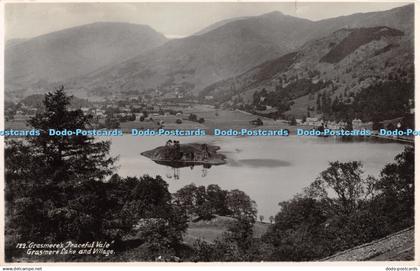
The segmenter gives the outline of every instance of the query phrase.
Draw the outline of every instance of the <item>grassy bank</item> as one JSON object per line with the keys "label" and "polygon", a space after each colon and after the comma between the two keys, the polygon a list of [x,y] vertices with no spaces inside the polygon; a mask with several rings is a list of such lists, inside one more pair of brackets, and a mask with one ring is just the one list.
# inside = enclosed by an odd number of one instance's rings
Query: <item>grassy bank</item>
{"label": "grassy bank", "polygon": [[[209,242],[214,242],[218,238],[222,238],[223,233],[227,231],[229,224],[233,222],[235,219],[230,217],[220,216],[215,216],[215,218],[207,221],[203,220],[196,222],[189,222],[187,231],[184,236],[184,243],[191,246],[193,245],[195,241],[200,239]],[[261,237],[267,230],[270,225],[269,223],[259,222],[254,223],[254,237]]]}

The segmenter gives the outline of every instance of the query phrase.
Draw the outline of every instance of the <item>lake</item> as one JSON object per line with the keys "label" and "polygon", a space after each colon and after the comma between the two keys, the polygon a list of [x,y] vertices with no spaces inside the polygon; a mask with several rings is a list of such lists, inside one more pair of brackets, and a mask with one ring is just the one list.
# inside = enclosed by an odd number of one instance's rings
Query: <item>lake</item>
{"label": "lake", "polygon": [[[300,137],[296,136],[282,137],[216,137],[212,136],[200,137],[186,137],[170,138],[178,140],[182,143],[210,143],[221,147],[219,152],[227,155],[227,164],[204,169],[201,165],[193,168],[186,167],[176,170],[167,166],[160,165],[140,155],[140,153],[165,144],[169,137],[134,137],[130,135],[109,138],[112,142],[111,155],[119,155],[117,174],[124,176],[140,176],[146,174],[153,176],[159,175],[168,182],[170,192],[174,192],[186,185],[193,183],[200,185],[218,184],[222,189],[239,189],[248,194],[257,204],[259,215],[263,215],[266,221],[270,215],[274,215],[279,211],[278,202],[290,199],[315,180],[319,173],[327,168],[329,161],[361,161],[365,173],[376,177],[385,164],[393,161],[394,157],[404,149],[403,144],[387,141],[380,141],[372,138],[359,140],[354,139],[348,142],[344,142],[340,139],[333,137],[324,138],[316,137]],[[179,175],[178,179],[173,175]]]}

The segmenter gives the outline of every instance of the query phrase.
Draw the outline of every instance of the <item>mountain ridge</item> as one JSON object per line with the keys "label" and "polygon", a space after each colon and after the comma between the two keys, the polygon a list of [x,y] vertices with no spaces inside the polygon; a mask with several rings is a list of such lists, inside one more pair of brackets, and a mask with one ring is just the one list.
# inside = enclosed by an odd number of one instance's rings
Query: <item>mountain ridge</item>
{"label": "mountain ridge", "polygon": [[[308,42],[298,50],[293,53],[263,63],[241,74],[206,87],[200,94],[201,97],[210,96],[214,97],[214,103],[232,107],[252,105],[259,107],[271,106],[279,109],[281,114],[303,117],[316,114],[320,106],[315,98],[325,93],[330,100],[337,99],[344,101],[352,98],[350,94],[354,95],[367,88],[376,84],[392,81],[396,79],[404,81],[414,81],[414,43],[411,35],[405,34],[401,31],[387,27],[371,27],[369,28],[362,28],[340,29],[328,36]],[[262,96],[263,102],[258,101]]]}
{"label": "mountain ridge", "polygon": [[148,26],[124,23],[102,22],[89,24],[70,28],[38,36],[21,42],[5,49],[5,69],[6,91],[15,88],[22,90],[29,87],[42,88],[55,81],[61,81],[93,71],[105,65],[122,61],[162,44],[167,41],[165,37]]}
{"label": "mountain ridge", "polygon": [[[328,35],[339,29],[350,27],[394,26],[412,36],[413,22],[409,20],[414,15],[413,4],[404,6],[385,11],[361,13],[317,21],[313,21],[283,14],[279,12],[272,12],[257,16],[240,19],[234,19],[202,34],[171,40],[167,40],[143,53],[101,65],[95,69],[80,75],[75,75],[60,81],[75,92],[81,91],[89,95],[100,96],[119,93],[127,91],[141,93],[150,89],[158,89],[166,93],[180,93],[184,95],[196,95],[204,89],[213,84],[242,73],[267,61],[273,60],[284,55],[297,50],[307,43]],[[52,84],[45,84],[41,82],[36,87],[48,87]],[[34,87],[30,84],[26,84],[30,88]],[[8,89],[13,91],[13,87]]]}

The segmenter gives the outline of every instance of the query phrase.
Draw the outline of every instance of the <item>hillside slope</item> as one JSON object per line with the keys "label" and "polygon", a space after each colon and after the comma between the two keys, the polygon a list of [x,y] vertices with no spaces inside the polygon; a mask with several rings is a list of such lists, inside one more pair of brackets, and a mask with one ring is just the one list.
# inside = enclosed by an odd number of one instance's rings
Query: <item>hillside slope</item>
{"label": "hillside slope", "polygon": [[203,34],[171,41],[164,45],[146,54],[131,59],[124,63],[111,66],[74,81],[71,87],[75,89],[93,90],[96,94],[116,93],[130,91],[143,92],[148,89],[158,89],[164,93],[187,95],[191,94],[195,95],[211,84],[242,73],[264,62],[297,50],[308,42],[330,35],[340,29],[352,27],[357,28],[362,27],[366,28],[384,26],[412,34],[413,26],[413,5],[409,5],[387,11],[351,15],[315,22],[286,15],[276,11],[259,16],[240,19],[216,24],[216,28],[205,29]]}
{"label": "hillside slope", "polygon": [[332,100],[336,98],[345,99],[351,99],[351,96],[370,86],[398,78],[404,81],[412,81],[414,77],[414,44],[412,35],[386,26],[366,28],[349,28],[341,29],[325,37],[307,43],[295,52],[264,63],[253,68],[242,74],[209,86],[201,92],[201,96],[214,96],[216,103],[226,104],[231,106],[256,103],[261,103],[255,100],[255,93],[264,90],[265,99],[261,104],[277,107],[285,113],[301,117],[308,115],[308,108],[317,108],[317,95],[324,93]]}
{"label": "hillside slope", "polygon": [[329,257],[323,259],[320,261],[409,261],[414,260],[414,227],[408,228],[380,239],[335,254]]}
{"label": "hillside slope", "polygon": [[289,37],[294,34],[289,28],[300,29],[306,28],[312,23],[308,20],[286,16],[280,13],[271,13],[265,15],[231,22],[201,35],[195,35],[180,39],[172,40],[160,47],[126,61],[126,62],[108,67],[74,80],[69,86],[74,89],[82,89],[91,90],[99,95],[101,94],[129,91],[143,92],[151,88],[158,89],[166,93],[171,93],[175,92],[183,94],[195,93],[210,84],[242,72],[262,62],[279,56],[292,50],[294,39]]}
{"label": "hillside slope", "polygon": [[[166,43],[164,37],[147,27],[124,24],[111,25],[95,24],[53,33],[23,42],[6,49],[6,89],[8,93],[18,92],[23,96],[32,94],[37,91],[50,88],[58,83],[64,83],[73,94],[83,96],[106,96],[111,94],[124,95],[130,93],[140,94],[156,88],[166,97],[176,94],[181,96],[196,95],[208,86],[245,72],[267,61],[274,60],[286,54],[302,50],[308,42],[310,46],[318,46],[314,41],[333,34],[336,30],[381,27],[387,27],[403,32],[407,40],[413,39],[414,5],[408,5],[402,7],[380,12],[362,13],[318,21],[312,21],[285,15],[277,11],[258,16],[227,20],[215,24],[196,35],[180,39],[171,40]],[[318,57],[318,53],[312,50],[313,57]],[[376,43],[383,43],[383,39],[379,38]],[[324,73],[334,69],[324,68]],[[328,49],[328,45],[322,48],[322,52]],[[138,30],[123,30],[129,28]],[[353,47],[348,51],[353,53]],[[386,51],[390,48],[382,48]]]}
{"label": "hillside slope", "polygon": [[125,60],[166,42],[166,37],[147,26],[123,23],[94,23],[51,33],[15,43],[14,41],[5,49],[5,75],[6,91],[24,91],[28,88],[37,88],[44,87],[50,83],[64,80],[91,72],[103,66]]}
{"label": "hillside slope", "polygon": [[244,17],[237,17],[225,19],[212,24],[204,28],[193,34],[194,35],[201,35],[207,33],[220,27],[226,24],[231,22],[240,20],[247,19],[250,17],[248,16]]}

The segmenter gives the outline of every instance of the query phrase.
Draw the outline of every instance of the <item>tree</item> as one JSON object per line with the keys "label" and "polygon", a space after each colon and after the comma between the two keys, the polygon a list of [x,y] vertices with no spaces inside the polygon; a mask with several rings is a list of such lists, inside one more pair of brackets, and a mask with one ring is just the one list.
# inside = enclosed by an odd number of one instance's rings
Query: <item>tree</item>
{"label": "tree", "polygon": [[260,222],[263,222],[264,218],[263,214],[262,216],[261,214],[259,217]]}
{"label": "tree", "polygon": [[255,221],[253,218],[245,216],[239,217],[229,225],[228,230],[224,236],[225,241],[231,242],[235,244],[238,248],[241,254],[246,254],[247,250],[250,249],[253,244],[253,228]]}
{"label": "tree", "polygon": [[256,205],[255,201],[251,200],[249,196],[242,191],[236,189],[231,191],[227,194],[226,203],[228,209],[232,215],[232,217],[239,219],[240,218],[246,217],[250,219],[255,221],[257,216],[257,212]]}
{"label": "tree", "polygon": [[174,194],[174,201],[178,205],[185,209],[190,218],[203,219],[211,219],[214,215],[229,216],[236,218],[247,217],[255,221],[257,214],[256,206],[255,202],[250,199],[250,197],[240,190],[234,190],[230,191],[222,190],[218,185],[212,184],[207,187],[207,189],[203,186],[196,186],[194,183],[189,185],[185,186],[179,190]]}
{"label": "tree", "polygon": [[225,190],[222,190],[218,185],[214,184],[211,184],[207,186],[207,198],[210,203],[210,207],[213,211],[214,214],[223,215],[221,216],[228,215],[229,215],[229,210],[227,209],[226,202],[227,193],[229,193]]}
{"label": "tree", "polygon": [[62,182],[67,181],[67,185],[74,185],[84,180],[91,179],[99,181],[112,173],[113,169],[114,158],[109,157],[110,142],[100,141],[96,143],[94,137],[80,135],[76,136],[48,136],[49,129],[53,129],[61,131],[66,130],[74,131],[77,129],[83,129],[91,127],[92,116],[83,114],[82,110],[69,110],[68,107],[72,97],[67,96],[64,91],[64,87],[60,87],[53,93],[47,93],[44,101],[45,111],[37,114],[28,123],[35,129],[39,129],[42,135],[30,139],[29,141],[34,153],[37,153],[38,157],[46,163],[44,168],[49,172],[50,170],[57,171],[54,176],[55,180]]}
{"label": "tree", "polygon": [[328,255],[329,244],[333,243],[322,235],[322,231],[325,227],[324,223],[327,215],[322,204],[317,200],[306,197],[297,196],[291,200],[280,203],[280,212],[276,215],[274,224],[271,225],[269,229],[263,237],[263,241],[273,246],[273,254],[269,256],[270,260],[281,261],[306,261]]}
{"label": "tree", "polygon": [[195,242],[194,247],[193,261],[260,261],[266,259],[265,255],[270,255],[271,253],[266,248],[271,246],[262,243],[257,239],[253,237],[253,227],[254,221],[246,217],[242,217],[231,222],[226,232],[221,237],[216,239],[213,243],[209,243],[200,240]]}
{"label": "tree", "polygon": [[69,240],[91,240],[97,238],[104,239],[108,234],[103,230],[104,216],[103,208],[87,208],[87,202],[103,195],[101,190],[92,194],[96,185],[106,179],[113,171],[113,164],[117,158],[109,157],[110,142],[98,141],[92,137],[80,135],[76,136],[49,136],[47,132],[51,129],[62,131],[89,128],[92,117],[84,115],[81,110],[68,110],[71,98],[65,94],[63,86],[53,92],[45,95],[44,104],[45,110],[36,114],[29,122],[32,127],[40,131],[40,136],[31,138],[23,142],[10,141],[6,144],[5,168],[7,212],[10,217],[7,224],[7,232],[19,237],[23,240],[39,240],[43,242]]}
{"label": "tree", "polygon": [[296,196],[291,200],[280,203],[280,212],[276,215],[274,223],[262,238],[263,242],[273,247],[268,258],[272,261],[303,261],[319,259],[343,250],[357,246],[385,236],[414,224],[414,148],[408,146],[402,153],[396,156],[394,163],[386,165],[381,172],[379,181],[369,176],[363,179],[361,162],[334,162],[325,170],[319,176],[302,194]]}
{"label": "tree", "polygon": [[289,125],[293,126],[297,125],[297,122],[295,117],[293,116],[292,116],[289,122]]}
{"label": "tree", "polygon": [[191,184],[184,187],[177,191],[174,195],[174,201],[180,206],[184,209],[191,219],[195,218],[200,219],[210,219],[214,213],[214,210],[211,205],[207,198],[206,188],[203,186],[195,186],[195,184]]}
{"label": "tree", "polygon": [[191,113],[188,118],[191,122],[192,121],[196,122],[198,119],[197,115],[196,115],[192,113]]}
{"label": "tree", "polygon": [[230,261],[228,262],[237,261],[242,261],[242,256],[236,244],[227,240],[223,239],[216,239],[213,243],[209,243],[205,241],[199,240],[195,242],[193,247],[194,249],[194,253],[191,261],[209,262],[222,261]]}
{"label": "tree", "polygon": [[125,191],[130,191],[125,201],[126,203],[121,211],[136,224],[137,236],[148,243],[149,249],[156,252],[156,256],[162,248],[176,248],[182,240],[182,235],[185,231],[187,227],[186,213],[181,207],[172,203],[172,197],[168,189],[168,185],[159,175],[154,178],[146,175],[138,179],[129,177],[124,181],[132,184]]}
{"label": "tree", "polygon": [[415,181],[414,169],[415,165],[414,160],[414,147],[406,147],[403,152],[397,155],[394,163],[387,164],[381,172],[379,181],[376,183],[375,187],[379,192],[377,199],[381,204],[381,213],[387,217],[388,223],[392,226],[394,230],[398,230],[410,226],[414,224],[414,197]]}
{"label": "tree", "polygon": [[116,118],[107,116],[105,119],[105,127],[109,129],[116,129],[120,128],[120,121]]}
{"label": "tree", "polygon": [[365,199],[372,195],[373,191],[373,187],[375,180],[371,177],[364,179],[362,177],[362,167],[361,163],[356,161],[342,163],[337,161],[335,162],[331,162],[329,168],[323,171],[317,179],[305,191],[308,196],[314,198],[326,199],[330,198],[328,191],[332,191],[337,199],[339,204],[339,210],[346,214],[350,213],[356,209],[360,200]]}
{"label": "tree", "polygon": [[206,188],[204,186],[200,186],[196,188],[195,195],[196,201],[195,212],[199,218],[197,219],[202,219],[207,220],[211,219],[215,213],[215,211],[212,207],[210,202],[208,199]]}

